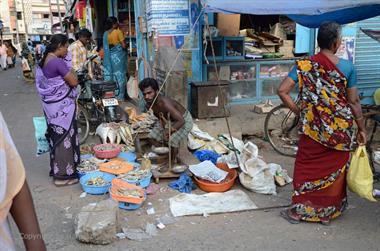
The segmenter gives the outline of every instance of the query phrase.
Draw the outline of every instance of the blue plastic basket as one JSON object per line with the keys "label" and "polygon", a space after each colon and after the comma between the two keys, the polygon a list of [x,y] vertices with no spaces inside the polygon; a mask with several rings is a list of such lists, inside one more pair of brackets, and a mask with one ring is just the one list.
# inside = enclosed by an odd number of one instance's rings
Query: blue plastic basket
{"label": "blue plastic basket", "polygon": [[149,186],[151,182],[152,173],[150,171],[144,178],[136,180],[129,180],[125,178],[122,179],[126,181],[130,184],[131,184],[142,187],[143,188],[145,188]]}
{"label": "blue plastic basket", "polygon": [[127,161],[128,162],[135,162],[136,158],[136,154],[132,152],[122,152],[116,157],[121,158]]}
{"label": "blue plastic basket", "polygon": [[93,170],[95,171],[91,171],[85,172],[77,171],[78,177],[79,179],[85,175],[88,174],[95,172],[97,172],[97,170]]}
{"label": "blue plastic basket", "polygon": [[119,208],[127,210],[135,210],[141,207],[146,199],[147,198],[147,194],[145,192],[144,197],[144,201],[140,204],[131,203],[123,202],[119,202]]}
{"label": "blue plastic basket", "polygon": [[[109,188],[111,187],[111,181],[117,176],[115,176],[111,174],[99,171],[95,171],[95,172],[88,173],[84,175],[80,178],[80,183],[82,187],[83,190],[87,193],[97,195],[101,194],[105,194],[109,192]],[[102,176],[108,183],[107,185],[103,186],[90,186],[86,184],[89,179],[96,177],[99,177],[97,176]]]}

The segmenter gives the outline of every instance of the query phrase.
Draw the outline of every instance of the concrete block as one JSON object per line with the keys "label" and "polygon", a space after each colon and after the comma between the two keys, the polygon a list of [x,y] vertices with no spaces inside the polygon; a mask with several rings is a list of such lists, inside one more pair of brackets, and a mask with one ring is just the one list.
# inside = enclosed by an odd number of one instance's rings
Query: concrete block
{"label": "concrete block", "polygon": [[116,236],[117,230],[117,220],[118,204],[114,200],[108,199],[109,200],[104,200],[97,203],[92,203],[88,205],[83,207],[77,216],[75,220],[75,233],[76,239],[82,242],[88,243],[99,244],[108,244],[114,241]]}

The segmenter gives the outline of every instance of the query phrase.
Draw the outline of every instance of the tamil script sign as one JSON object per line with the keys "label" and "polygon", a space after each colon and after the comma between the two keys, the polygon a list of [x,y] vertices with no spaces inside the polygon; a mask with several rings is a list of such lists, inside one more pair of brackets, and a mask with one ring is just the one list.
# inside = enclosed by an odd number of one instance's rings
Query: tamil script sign
{"label": "tamil script sign", "polygon": [[185,35],[190,33],[190,17],[189,0],[148,0],[146,8],[147,14],[147,18],[148,32],[155,31],[160,35]]}

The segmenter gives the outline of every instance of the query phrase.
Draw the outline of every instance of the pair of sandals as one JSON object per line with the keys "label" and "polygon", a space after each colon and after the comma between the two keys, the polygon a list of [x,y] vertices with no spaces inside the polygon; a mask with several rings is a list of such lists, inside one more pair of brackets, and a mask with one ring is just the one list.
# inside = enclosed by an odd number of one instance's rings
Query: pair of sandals
{"label": "pair of sandals", "polygon": [[[289,223],[294,224],[299,224],[301,221],[300,217],[298,217],[292,214],[292,212],[288,209],[286,209],[280,212],[280,216],[289,222]],[[322,225],[329,226],[330,224],[330,220],[320,220],[320,222]]]}
{"label": "pair of sandals", "polygon": [[54,185],[57,187],[61,187],[73,185],[78,183],[79,181],[79,179],[75,178],[75,179],[59,180],[58,179],[54,180]]}

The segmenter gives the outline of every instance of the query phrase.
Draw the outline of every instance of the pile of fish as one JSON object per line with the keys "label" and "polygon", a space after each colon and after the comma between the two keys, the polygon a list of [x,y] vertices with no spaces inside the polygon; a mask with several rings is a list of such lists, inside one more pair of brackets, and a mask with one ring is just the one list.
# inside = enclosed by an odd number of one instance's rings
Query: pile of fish
{"label": "pile of fish", "polygon": [[117,195],[127,197],[132,197],[139,198],[143,197],[140,192],[139,190],[130,188],[118,188],[116,192]]}
{"label": "pile of fish", "polygon": [[96,134],[101,138],[103,144],[108,143],[115,144],[119,144],[122,142],[125,144],[129,151],[134,151],[133,132],[133,130],[130,125],[125,122],[115,123],[117,122],[113,122],[109,123],[103,123],[98,126],[96,130]]}
{"label": "pile of fish", "polygon": [[137,132],[142,133],[149,132],[150,130],[153,126],[156,123],[157,119],[152,112],[148,112],[146,113],[142,113],[142,114],[130,117],[129,116],[129,121],[131,122],[133,130]]}
{"label": "pile of fish", "polygon": [[89,172],[94,171],[99,169],[98,166],[98,164],[105,162],[104,161],[94,157],[92,157],[90,158],[81,160],[80,164],[78,165],[77,170],[81,172]]}
{"label": "pile of fish", "polygon": [[103,177],[100,176],[92,178],[87,181],[87,185],[92,186],[104,186],[109,184],[111,182],[107,182]]}

